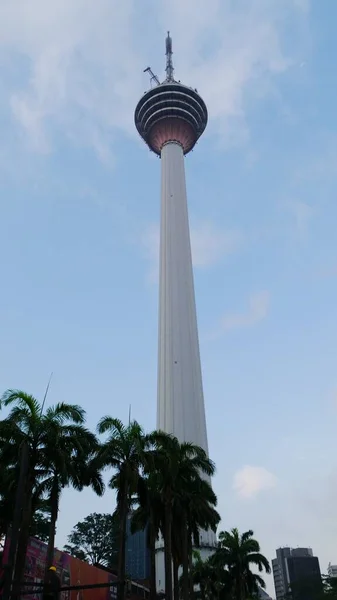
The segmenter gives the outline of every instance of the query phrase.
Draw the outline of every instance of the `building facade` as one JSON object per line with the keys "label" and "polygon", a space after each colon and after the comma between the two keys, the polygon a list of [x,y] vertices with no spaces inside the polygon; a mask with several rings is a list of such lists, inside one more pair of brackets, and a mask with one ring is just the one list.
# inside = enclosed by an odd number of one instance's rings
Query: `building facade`
{"label": "building facade", "polygon": [[272,566],[276,596],[276,600],[316,600],[318,592],[322,591],[322,580],[318,558],[313,555],[312,549],[308,548],[298,548],[294,549],[288,548],[280,548],[276,550],[276,558],[272,560]]}
{"label": "building facade", "polygon": [[259,587],[258,592],[258,596],[259,600],[272,600],[271,598],[266,591]]}
{"label": "building facade", "polygon": [[148,533],[147,528],[143,531],[139,531],[133,534],[131,532],[131,516],[129,516],[127,522],[126,554],[126,572],[128,577],[134,580],[147,580],[150,575],[150,554],[147,541],[147,537]]}
{"label": "building facade", "polygon": [[328,571],[328,576],[332,578],[337,578],[337,565],[333,565],[330,563],[329,562]]}

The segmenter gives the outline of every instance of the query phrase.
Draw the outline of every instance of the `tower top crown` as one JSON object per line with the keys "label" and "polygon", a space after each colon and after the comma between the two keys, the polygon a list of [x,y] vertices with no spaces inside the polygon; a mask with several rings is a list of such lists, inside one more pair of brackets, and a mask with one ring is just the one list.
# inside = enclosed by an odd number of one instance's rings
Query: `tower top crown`
{"label": "tower top crown", "polygon": [[138,103],[135,112],[135,124],[139,133],[152,151],[159,155],[164,144],[169,141],[175,141],[181,144],[185,155],[191,150],[205,129],[208,119],[206,106],[196,89],[191,88],[174,79],[174,72],[172,56],[172,39],[169,32],[167,32],[166,43],[166,78],[162,83],[148,66],[144,71],[150,73],[151,89],[146,92]]}

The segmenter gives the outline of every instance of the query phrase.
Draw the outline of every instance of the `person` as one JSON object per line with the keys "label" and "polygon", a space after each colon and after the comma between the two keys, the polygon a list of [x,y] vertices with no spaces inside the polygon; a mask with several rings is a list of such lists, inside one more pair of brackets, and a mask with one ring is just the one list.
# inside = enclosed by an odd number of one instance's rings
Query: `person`
{"label": "person", "polygon": [[56,571],[56,566],[51,566],[48,571],[45,583],[44,582],[43,596],[43,600],[59,600],[60,596],[61,583]]}

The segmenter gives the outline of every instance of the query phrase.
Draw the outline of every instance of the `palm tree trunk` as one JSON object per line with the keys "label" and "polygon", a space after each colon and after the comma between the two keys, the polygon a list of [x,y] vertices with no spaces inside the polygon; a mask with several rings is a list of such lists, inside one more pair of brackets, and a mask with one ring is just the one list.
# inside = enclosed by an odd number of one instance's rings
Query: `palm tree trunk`
{"label": "palm tree trunk", "polygon": [[182,591],[183,600],[189,600],[189,555],[188,532],[188,525],[185,511],[182,516],[182,559],[183,573],[182,577],[183,587],[183,593]]}
{"label": "palm tree trunk", "polygon": [[125,558],[126,548],[126,528],[128,512],[128,486],[125,484],[121,494],[121,501],[119,509],[120,515],[120,530],[118,565],[118,578],[119,582],[117,590],[117,600],[125,600],[125,588],[126,562]]}
{"label": "palm tree trunk", "polygon": [[20,592],[21,584],[24,578],[25,563],[29,537],[29,531],[32,515],[32,501],[33,477],[31,474],[28,478],[25,495],[24,495],[22,515],[20,531],[16,556],[14,577],[12,598],[14,599],[20,597]]}
{"label": "palm tree trunk", "polygon": [[20,448],[20,470],[18,484],[15,497],[15,503],[12,524],[7,527],[7,536],[9,533],[9,551],[7,561],[7,565],[5,565],[5,581],[3,591],[3,599],[7,600],[10,596],[12,585],[13,573],[15,570],[15,564],[20,534],[21,517],[25,499],[25,487],[29,465],[29,449],[27,443],[23,442]]}
{"label": "palm tree trunk", "polygon": [[169,494],[167,494],[165,504],[165,524],[164,547],[165,571],[165,600],[173,600],[172,587],[172,522],[172,518],[171,499]]}
{"label": "palm tree trunk", "polygon": [[174,600],[179,600],[179,566],[178,562],[174,559],[173,560],[173,596]]}
{"label": "palm tree trunk", "polygon": [[149,600],[156,600],[156,557],[155,550],[156,538],[153,520],[152,510],[150,508],[149,531],[149,539],[150,561],[150,591]]}
{"label": "palm tree trunk", "polygon": [[245,587],[242,574],[240,569],[239,573],[237,576],[236,585],[236,589],[235,600],[246,600],[245,595]]}
{"label": "palm tree trunk", "polygon": [[48,570],[53,564],[54,550],[55,542],[56,524],[58,516],[59,502],[59,496],[60,494],[58,478],[59,477],[55,476],[52,486],[50,497],[51,515],[49,531],[49,535],[45,567],[45,579],[47,578]]}
{"label": "palm tree trunk", "polygon": [[190,528],[188,528],[187,540],[188,548],[188,576],[189,592],[189,596],[190,600],[194,600],[194,591],[193,570],[193,552],[192,537],[192,533]]}

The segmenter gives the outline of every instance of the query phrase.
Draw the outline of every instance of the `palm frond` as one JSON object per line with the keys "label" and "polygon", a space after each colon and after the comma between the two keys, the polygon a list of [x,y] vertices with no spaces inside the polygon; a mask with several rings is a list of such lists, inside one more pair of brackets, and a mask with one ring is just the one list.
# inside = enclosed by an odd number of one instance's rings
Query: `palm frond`
{"label": "palm frond", "polygon": [[255,564],[258,568],[261,573],[264,569],[268,574],[272,571],[271,570],[270,564],[266,557],[259,553],[251,553],[247,555],[247,556],[250,563]]}
{"label": "palm frond", "polygon": [[110,416],[104,416],[99,422],[97,426],[97,430],[99,434],[103,434],[107,432],[111,433],[113,435],[117,435],[121,436],[124,435],[126,429],[121,420],[114,418]]}
{"label": "palm frond", "polygon": [[41,411],[41,407],[38,401],[32,396],[21,390],[7,389],[9,390],[5,391],[0,400],[0,409],[4,406],[9,406],[15,403],[22,409],[28,408],[32,416],[37,416]]}
{"label": "palm frond", "polygon": [[[241,544],[245,544],[244,543],[252,538],[254,534],[253,530],[249,530],[245,532],[241,535]],[[237,528],[236,531],[238,531]]]}
{"label": "palm frond", "polygon": [[56,421],[61,424],[70,419],[73,423],[79,424],[83,424],[85,421],[85,416],[86,414],[84,409],[78,405],[67,404],[62,402],[55,405],[47,408],[45,415],[45,419],[48,421]]}

